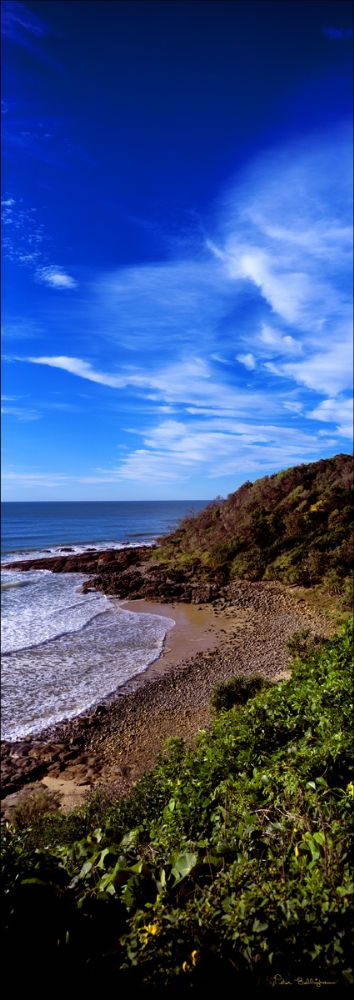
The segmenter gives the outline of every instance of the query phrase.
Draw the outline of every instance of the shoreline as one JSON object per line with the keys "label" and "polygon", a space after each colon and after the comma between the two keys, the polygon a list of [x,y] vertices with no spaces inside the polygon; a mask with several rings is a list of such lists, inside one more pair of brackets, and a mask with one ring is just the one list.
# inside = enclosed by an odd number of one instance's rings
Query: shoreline
{"label": "shoreline", "polygon": [[167,630],[159,656],[153,661],[139,674],[135,675],[117,690],[127,690],[132,686],[136,687],[140,679],[142,683],[147,680],[160,676],[173,667],[178,666],[181,662],[209,649],[215,649],[223,637],[221,633],[227,633],[230,627],[230,621],[226,612],[216,609],[214,605],[200,605],[174,602],[170,603],[161,603],[142,598],[133,600],[119,600],[119,604],[122,610],[170,618],[174,620],[175,625]]}
{"label": "shoreline", "polygon": [[[197,655],[216,648],[230,626],[229,619],[219,610],[207,605],[166,604],[140,599],[130,601],[111,598],[123,610],[172,618],[175,623],[166,633],[160,653],[144,670],[125,681],[110,694],[94,702],[91,706],[72,718],[66,719],[14,740],[1,739],[3,769],[1,790],[2,808],[15,804],[22,789],[29,792],[44,782],[52,790],[57,790],[57,771],[65,770],[65,781],[59,780],[59,789],[65,799],[71,807],[86,794],[90,780],[81,786],[82,772],[79,776],[81,792],[77,793],[77,787],[68,775],[68,760],[74,756],[73,743],[78,752],[83,741],[82,732],[86,743],[92,728],[96,730],[97,722],[108,713],[113,713],[119,703],[129,699],[147,685],[152,684],[166,675],[171,669],[187,663]],[[55,772],[56,777],[50,776],[49,771]],[[42,778],[42,772],[46,772],[46,779]],[[10,763],[10,774],[6,773]]]}
{"label": "shoreline", "polygon": [[55,721],[50,722],[21,735],[17,735],[12,738],[8,736],[1,736],[1,745],[10,745],[17,746],[30,742],[42,741],[56,736],[65,727],[75,723],[78,719],[91,715],[100,704],[110,704],[118,698],[132,691],[145,682],[164,673],[172,666],[176,666],[183,660],[217,645],[220,637],[219,632],[227,632],[228,620],[219,621],[220,612],[216,611],[213,606],[204,605],[200,606],[174,603],[158,603],[144,598],[132,600],[109,597],[118,610],[159,617],[173,620],[173,624],[167,628],[161,647],[155,658],[146,664],[141,670],[122,681],[111,691],[95,698],[90,704],[72,716],[64,716]]}
{"label": "shoreline", "polygon": [[325,615],[279,584],[259,584],[239,580],[228,600],[223,599],[213,604],[159,603],[143,599],[118,601],[123,609],[174,618],[176,624],[167,632],[160,656],[141,673],[128,680],[109,697],[77,717],[26,739],[10,743],[3,740],[3,768],[2,809],[9,816],[19,797],[40,789],[59,794],[64,812],[78,805],[91,789],[99,785],[110,785],[115,796],[126,794],[142,774],[153,766],[165,740],[169,737],[183,738],[187,744],[193,742],[199,729],[210,726],[210,697],[217,684],[239,673],[259,673],[275,682],[288,676],[288,656],[284,643],[296,629],[306,626],[320,634],[328,634],[329,624]]}

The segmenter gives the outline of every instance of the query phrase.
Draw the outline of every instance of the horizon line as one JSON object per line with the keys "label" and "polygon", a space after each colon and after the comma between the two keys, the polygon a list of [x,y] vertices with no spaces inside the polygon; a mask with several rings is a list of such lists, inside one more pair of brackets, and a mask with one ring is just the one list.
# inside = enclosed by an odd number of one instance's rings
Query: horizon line
{"label": "horizon line", "polygon": [[130,499],[120,500],[115,500],[99,499],[95,500],[69,499],[65,500],[61,498],[56,500],[52,499],[34,500],[1,500],[1,503],[172,503],[208,502],[211,499],[224,499],[220,496],[209,498],[177,498],[134,500]]}

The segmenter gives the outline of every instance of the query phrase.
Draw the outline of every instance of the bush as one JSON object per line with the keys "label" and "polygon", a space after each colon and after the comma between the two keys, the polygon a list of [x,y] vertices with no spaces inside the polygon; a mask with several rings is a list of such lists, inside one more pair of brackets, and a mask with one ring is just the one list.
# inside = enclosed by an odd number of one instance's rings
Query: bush
{"label": "bush", "polygon": [[342,595],[344,590],[344,582],[343,577],[337,568],[333,568],[328,571],[324,577],[323,582],[325,588],[330,594],[335,595]]}
{"label": "bush", "polygon": [[353,579],[349,577],[344,580],[343,589],[341,597],[341,604],[344,610],[353,610],[354,598],[354,592]]}
{"label": "bush", "polygon": [[[170,567],[177,564],[188,572],[192,566],[201,578],[211,568],[221,568],[228,579],[247,579],[253,581],[264,579],[280,580],[283,584],[310,586],[322,581],[327,570],[336,570],[340,576],[347,575],[352,565],[354,547],[350,541],[351,521],[351,495],[352,461],[349,455],[338,455],[333,458],[288,469],[276,475],[263,477],[252,484],[245,484],[225,500],[216,501],[197,515],[184,519],[174,533],[161,539],[159,552]],[[328,583],[333,587],[333,581],[330,577]],[[342,593],[336,589],[332,593]]]}
{"label": "bush", "polygon": [[56,980],[61,968],[80,977],[81,984],[91,986],[95,973],[99,987],[111,985],[120,996],[179,996],[226,984],[235,997],[242,987],[267,989],[283,978],[289,983],[324,980],[345,987],[354,981],[349,963],[353,884],[350,857],[352,839],[353,773],[352,718],[352,620],[341,629],[340,635],[320,646],[308,632],[293,637],[293,649],[310,648],[311,653],[294,662],[292,677],[219,714],[210,731],[200,731],[196,748],[187,751],[182,741],[170,740],[153,771],[138,782],[130,796],[110,806],[97,827],[73,837],[73,816],[63,818],[61,830],[54,821],[52,835],[34,845],[28,832],[6,828],[3,839],[5,951],[12,965],[19,954],[31,963],[28,985],[37,987],[42,966],[37,953],[43,942]]}
{"label": "bush", "polygon": [[39,825],[47,816],[58,812],[60,807],[61,799],[59,794],[44,787],[29,791],[25,789],[19,793],[16,803],[9,811],[11,826],[17,830],[24,830],[32,824]]}
{"label": "bush", "polygon": [[84,815],[89,828],[98,827],[105,817],[108,811],[115,803],[119,801],[119,794],[116,783],[107,783],[99,786],[95,787],[86,794],[81,810]]}
{"label": "bush", "polygon": [[323,637],[311,634],[310,629],[302,629],[295,632],[286,642],[286,646],[291,656],[303,658],[305,657],[310,658],[323,647],[326,641]]}
{"label": "bush", "polygon": [[312,584],[318,582],[323,576],[325,569],[327,558],[326,553],[313,549],[304,561],[304,567],[307,572],[309,581]]}
{"label": "bush", "polygon": [[253,697],[261,691],[270,686],[271,682],[260,676],[245,676],[241,675],[233,677],[229,680],[218,685],[213,694],[211,700],[211,705],[217,712],[230,709],[235,705],[245,705],[249,699]]}

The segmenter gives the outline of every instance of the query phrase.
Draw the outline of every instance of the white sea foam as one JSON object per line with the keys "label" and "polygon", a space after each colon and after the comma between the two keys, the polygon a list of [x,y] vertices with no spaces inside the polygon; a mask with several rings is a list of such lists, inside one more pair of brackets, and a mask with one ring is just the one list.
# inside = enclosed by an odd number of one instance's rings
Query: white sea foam
{"label": "white sea foam", "polygon": [[104,596],[93,592],[87,595],[80,594],[80,587],[85,577],[77,574],[53,574],[49,571],[27,571],[23,574],[19,571],[2,570],[2,653],[9,652],[35,646],[63,634],[78,631],[95,615],[106,610],[107,600]]}
{"label": "white sea foam", "polygon": [[143,546],[151,546],[155,544],[156,538],[148,541],[132,541],[122,542],[110,541],[100,542],[93,544],[73,544],[66,546],[54,546],[36,550],[23,550],[19,549],[14,552],[4,552],[1,556],[1,564],[9,564],[13,562],[34,560],[35,559],[45,559],[51,557],[68,557],[80,554],[99,552],[109,550],[120,550],[128,548],[139,548]]}
{"label": "white sea foam", "polygon": [[87,709],[101,698],[111,694],[126,681],[143,670],[160,655],[166,633],[174,625],[174,621],[164,616],[125,611],[117,601],[94,592],[82,594],[80,589],[84,576],[77,574],[53,574],[48,571],[29,571],[24,574],[14,570],[3,570],[2,581],[4,588],[2,606],[3,623],[2,662],[2,737],[14,740],[44,728],[66,718],[70,718]]}

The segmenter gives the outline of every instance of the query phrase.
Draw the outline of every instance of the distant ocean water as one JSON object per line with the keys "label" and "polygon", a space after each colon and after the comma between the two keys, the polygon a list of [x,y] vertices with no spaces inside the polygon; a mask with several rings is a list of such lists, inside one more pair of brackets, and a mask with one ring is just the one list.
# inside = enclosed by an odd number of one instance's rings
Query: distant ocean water
{"label": "distant ocean water", "polygon": [[[124,611],[117,600],[97,593],[81,594],[80,589],[85,577],[78,574],[53,574],[48,571],[31,571],[1,570],[2,607],[2,737],[11,740],[18,739],[86,710],[101,698],[112,693],[128,679],[141,672],[160,655],[167,631],[174,626],[174,621],[163,616]],[[61,548],[69,547],[78,552],[92,548],[125,547],[129,545],[150,544],[160,535],[174,529],[184,515],[197,513],[206,505],[201,501],[177,501],[137,502],[74,502],[2,503],[2,563],[25,558],[58,554]]]}

